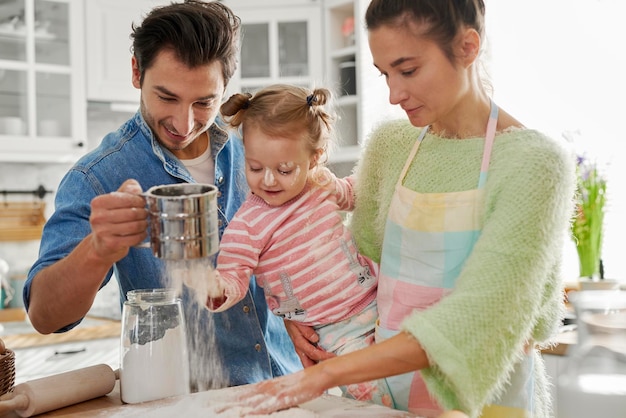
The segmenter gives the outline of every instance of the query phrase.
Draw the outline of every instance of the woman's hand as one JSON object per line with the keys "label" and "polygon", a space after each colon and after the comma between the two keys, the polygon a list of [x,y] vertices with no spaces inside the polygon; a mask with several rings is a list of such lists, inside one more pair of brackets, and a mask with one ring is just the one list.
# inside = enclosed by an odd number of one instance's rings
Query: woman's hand
{"label": "woman's hand", "polygon": [[312,327],[306,326],[294,321],[284,320],[286,329],[295,347],[297,354],[305,368],[312,366],[323,360],[335,357],[335,354],[325,351],[316,344],[319,342],[319,337]]}
{"label": "woman's hand", "polygon": [[325,390],[321,381],[324,380],[316,377],[319,373],[308,373],[315,368],[310,368],[298,372],[239,388],[237,395],[237,404],[243,406],[251,411],[256,415],[270,414],[270,413],[293,407],[312,400],[322,395]]}
{"label": "woman's hand", "polygon": [[[412,335],[402,332],[382,342],[317,363],[298,372],[243,387],[238,391],[236,402],[239,406],[248,407],[256,414],[269,413],[299,405],[319,397],[330,388],[368,381],[421,369],[429,365],[427,357],[418,341]],[[310,341],[301,335],[302,340]]]}

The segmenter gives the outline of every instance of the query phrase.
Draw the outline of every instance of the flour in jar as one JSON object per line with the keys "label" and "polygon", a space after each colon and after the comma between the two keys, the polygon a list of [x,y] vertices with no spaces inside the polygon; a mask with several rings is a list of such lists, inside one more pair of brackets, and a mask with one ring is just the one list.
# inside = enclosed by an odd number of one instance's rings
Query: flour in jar
{"label": "flour in jar", "polygon": [[181,343],[183,329],[179,326],[167,330],[162,338],[143,344],[131,344],[123,355],[120,373],[120,384],[122,400],[127,403],[135,403],[149,401],[167,397],[181,395],[189,393],[189,368],[180,362],[187,359],[187,351],[185,345]]}

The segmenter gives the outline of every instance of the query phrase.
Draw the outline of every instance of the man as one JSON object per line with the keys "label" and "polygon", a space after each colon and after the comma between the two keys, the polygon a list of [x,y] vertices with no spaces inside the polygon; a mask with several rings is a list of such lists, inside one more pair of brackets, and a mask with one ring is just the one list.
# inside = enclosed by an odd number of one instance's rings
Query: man
{"label": "man", "polygon": [[[243,177],[243,150],[239,140],[228,135],[222,127],[218,112],[226,86],[235,70],[239,43],[240,21],[227,7],[217,2],[191,1],[154,8],[139,26],[133,26],[132,82],[141,92],[140,110],[116,131],[108,134],[97,148],[79,160],[64,177],[57,191],[55,211],[44,228],[39,258],[30,270],[24,290],[24,301],[32,325],[41,333],[64,332],[76,326],[88,312],[98,291],[115,273],[123,300],[130,289],[165,287],[164,262],[153,256],[150,249],[133,247],[145,240],[148,223],[144,199],[139,193],[155,185],[189,182],[214,183],[219,189],[218,199],[220,234],[243,200],[247,191]],[[210,345],[220,353],[218,365],[227,376],[225,385],[240,385],[291,372],[301,367],[281,320],[268,312],[263,293],[252,280],[249,293],[240,304],[227,312],[209,316],[205,308],[188,302],[193,299],[186,291],[184,303],[188,320],[196,321],[190,329],[196,349],[203,345]],[[196,373],[195,389],[215,387],[212,376],[222,375],[213,369],[202,376]]]}

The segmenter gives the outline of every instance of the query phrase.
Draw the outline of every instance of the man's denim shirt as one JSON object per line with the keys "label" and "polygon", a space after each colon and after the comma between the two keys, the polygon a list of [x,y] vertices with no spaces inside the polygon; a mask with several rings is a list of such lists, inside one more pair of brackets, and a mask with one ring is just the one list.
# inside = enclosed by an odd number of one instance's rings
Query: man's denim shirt
{"label": "man's denim shirt", "polygon": [[[44,227],[39,256],[28,275],[23,294],[25,306],[28,308],[32,278],[42,269],[67,256],[91,230],[89,222],[91,200],[99,195],[116,191],[126,179],[136,179],[144,191],[155,185],[190,182],[195,182],[187,170],[173,154],[159,145],[141,114],[137,113],[116,131],[108,134],[98,147],[80,159],[62,179],[55,198],[55,211]],[[268,312],[263,292],[257,285],[253,276],[249,292],[241,302],[225,312],[216,314],[208,314],[208,310],[200,308],[204,315],[202,319],[215,333],[214,339],[207,333],[205,344],[215,344],[221,355],[221,362],[228,376],[230,385],[247,384],[298,370],[301,366],[281,319]],[[230,138],[219,118],[209,129],[212,151],[215,161],[215,184],[218,188],[219,236],[246,197],[248,190],[244,175],[244,158],[241,140],[234,135]],[[164,287],[161,280],[164,269],[163,261],[155,257],[149,248],[131,248],[127,256],[117,262],[107,275],[102,286],[108,282],[114,270],[119,283],[122,304],[129,290]],[[62,333],[76,326],[80,321],[57,331]],[[186,294],[184,300],[194,299],[191,295]]]}

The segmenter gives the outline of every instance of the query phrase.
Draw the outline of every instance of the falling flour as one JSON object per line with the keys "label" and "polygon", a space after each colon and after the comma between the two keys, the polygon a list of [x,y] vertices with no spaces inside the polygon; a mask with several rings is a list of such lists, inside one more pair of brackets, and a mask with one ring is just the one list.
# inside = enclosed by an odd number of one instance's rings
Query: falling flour
{"label": "falling flour", "polygon": [[192,392],[223,388],[229,385],[229,377],[221,362],[221,358],[216,341],[213,316],[205,306],[209,295],[216,295],[217,290],[213,265],[214,258],[208,257],[196,259],[184,260],[167,260],[165,264],[165,281],[168,287],[175,289],[182,295],[187,293],[187,297],[182,298],[183,308],[186,317],[188,349],[189,353]]}
{"label": "falling flour", "polygon": [[166,263],[166,274],[169,286],[181,292],[184,285],[188,287],[193,293],[195,301],[199,306],[205,306],[209,296],[221,296],[222,293],[215,279],[215,271],[212,265],[211,259],[193,259],[189,260],[168,260]]}

